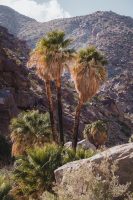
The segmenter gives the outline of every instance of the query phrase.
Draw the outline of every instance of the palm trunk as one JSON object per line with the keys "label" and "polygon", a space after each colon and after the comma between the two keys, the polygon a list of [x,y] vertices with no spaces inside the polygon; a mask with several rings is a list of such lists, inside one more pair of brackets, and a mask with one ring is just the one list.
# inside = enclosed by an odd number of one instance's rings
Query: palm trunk
{"label": "palm trunk", "polygon": [[79,100],[78,105],[76,109],[75,119],[74,124],[73,136],[72,147],[75,152],[76,152],[76,149],[78,140],[78,136],[79,122],[81,109],[83,104],[81,100]]}
{"label": "palm trunk", "polygon": [[56,128],[55,124],[54,115],[53,103],[52,99],[51,88],[50,80],[48,80],[45,82],[46,88],[46,93],[48,102],[50,117],[51,127],[52,131],[53,139],[56,143],[58,140],[56,132]]}
{"label": "palm trunk", "polygon": [[63,146],[64,145],[64,141],[63,126],[63,119],[62,108],[61,93],[61,78],[59,78],[56,82],[57,95],[58,109],[58,113],[59,127],[59,137],[60,145]]}

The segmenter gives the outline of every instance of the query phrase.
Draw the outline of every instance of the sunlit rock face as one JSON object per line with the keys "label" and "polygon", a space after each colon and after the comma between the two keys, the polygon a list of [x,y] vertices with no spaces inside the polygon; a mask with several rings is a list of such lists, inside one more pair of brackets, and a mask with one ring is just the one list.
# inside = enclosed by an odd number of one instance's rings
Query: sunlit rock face
{"label": "sunlit rock face", "polygon": [[[68,198],[73,200],[77,200],[80,198],[79,197],[84,200],[88,200],[88,187],[89,175],[89,171],[92,167],[96,170],[95,166],[95,164],[100,164],[101,161],[106,160],[111,163],[115,163],[116,161],[118,168],[117,175],[119,176],[119,180],[121,184],[125,184],[129,181],[131,183],[130,188],[131,191],[133,191],[133,168],[131,167],[133,164],[133,143],[129,143],[131,144],[127,144],[116,146],[94,156],[90,158],[72,162],[65,165],[55,170],[55,175],[58,194],[60,198],[58,199],[62,200]],[[98,172],[96,171],[96,175]],[[105,162],[106,165],[106,161]]]}

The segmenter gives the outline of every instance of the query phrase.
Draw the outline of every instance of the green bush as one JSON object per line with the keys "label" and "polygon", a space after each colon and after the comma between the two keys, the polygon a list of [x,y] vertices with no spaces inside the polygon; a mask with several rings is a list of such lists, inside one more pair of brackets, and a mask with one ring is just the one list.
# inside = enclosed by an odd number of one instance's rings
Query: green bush
{"label": "green bush", "polygon": [[10,194],[9,196],[9,193],[11,189],[11,187],[10,180],[6,178],[6,176],[0,174],[0,200],[13,200],[13,198]]}
{"label": "green bush", "polygon": [[93,156],[95,153],[93,150],[85,150],[81,148],[80,148],[76,150],[76,155],[75,152],[73,149],[67,148],[69,149],[65,149],[63,150],[62,163],[65,164],[69,162],[71,162],[77,160],[88,158]]}
{"label": "green bush", "polygon": [[55,178],[54,175],[54,171],[59,167],[68,162],[81,159],[90,157],[91,156],[95,154],[92,151],[80,149],[77,150],[76,155],[72,149],[65,149],[56,145],[52,144],[47,144],[42,148],[36,147],[33,149],[29,150],[27,156],[24,156],[16,160],[14,175],[14,179],[17,187],[15,193],[19,196],[29,196],[33,198],[38,198],[44,191],[48,191],[52,193],[52,189],[54,185]]}
{"label": "green bush", "polygon": [[20,158],[16,161],[16,165],[14,173],[14,178],[17,185],[18,191],[18,195],[24,194],[22,195],[31,195],[33,196],[36,195],[41,195],[39,194],[46,190],[48,191],[52,191],[53,184],[54,180],[54,170],[58,168],[58,167],[62,165],[61,156],[61,148],[58,147],[54,145],[46,145],[45,147],[41,148],[37,147],[33,149],[28,151],[28,155],[29,156]]}
{"label": "green bush", "polygon": [[107,126],[106,123],[101,120],[97,120],[99,121],[96,121],[90,124],[86,125],[83,133],[85,137],[86,138],[93,144],[98,147],[99,146],[104,145],[107,140],[108,136],[107,130]]}
{"label": "green bush", "polygon": [[38,111],[32,110],[34,111],[29,111],[20,113],[17,118],[14,118],[11,122],[10,128],[11,130],[11,139],[13,143],[12,150],[12,154],[15,156],[17,156],[25,154],[26,150],[27,149],[37,145],[40,146],[40,145],[44,145],[44,143],[51,142],[52,140],[52,136],[50,122],[49,114],[47,113],[43,114]]}

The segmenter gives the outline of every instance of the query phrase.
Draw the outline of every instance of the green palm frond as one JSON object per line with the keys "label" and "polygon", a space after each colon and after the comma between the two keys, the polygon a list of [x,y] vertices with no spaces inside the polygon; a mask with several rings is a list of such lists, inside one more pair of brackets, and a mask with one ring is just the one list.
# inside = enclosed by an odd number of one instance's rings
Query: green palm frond
{"label": "green palm frond", "polygon": [[0,200],[13,200],[13,198],[9,195],[10,189],[11,191],[11,186],[10,182],[6,177],[5,175],[0,175]]}
{"label": "green palm frond", "polygon": [[79,51],[78,57],[79,61],[79,63],[85,63],[83,62],[89,63],[93,58],[96,63],[97,63],[97,62],[102,64],[103,65],[107,64],[107,62],[104,56],[98,51],[97,50],[96,48],[92,46],[93,47],[89,47],[85,49]]}
{"label": "green palm frond", "polygon": [[72,161],[90,157],[95,153],[89,150],[78,149],[75,156],[75,152],[71,149],[69,149],[63,148],[53,144],[48,144],[43,147],[42,148],[38,147],[28,150],[27,156],[24,156],[16,160],[15,168],[14,173],[14,179],[16,186],[21,193],[29,197],[30,196],[34,194],[38,194],[38,192],[40,196],[43,192],[47,191],[52,192],[52,188],[54,185],[55,179],[54,172],[56,169],[64,164]]}
{"label": "green palm frond", "polygon": [[29,111],[20,113],[17,118],[15,118],[11,121],[11,125],[10,126],[12,134],[15,133],[22,135],[28,134],[33,135],[44,135],[48,136],[50,134],[51,130],[49,114],[47,113],[43,114],[33,110],[34,111]]}
{"label": "green palm frond", "polygon": [[50,190],[52,186],[54,179],[54,170],[60,166],[61,166],[61,148],[60,148],[55,145],[46,145],[45,147],[41,148],[37,147],[34,149],[28,151],[28,155],[27,157],[23,157],[19,159],[16,161],[16,165],[14,173],[14,178],[17,182],[19,187],[22,191],[28,195],[35,192],[36,191]]}
{"label": "green palm frond", "polygon": [[50,118],[48,113],[42,114],[44,113],[39,113],[39,111],[37,110],[32,110],[34,111],[29,111],[20,113],[17,118],[14,118],[11,122],[10,128],[11,130],[11,139],[13,143],[12,152],[12,153],[14,156],[18,156],[24,154],[26,150],[27,149],[33,147],[31,146],[40,145],[44,145],[44,143],[48,142],[52,142],[52,134],[51,127]]}
{"label": "green palm frond", "polygon": [[77,148],[76,153],[75,155],[75,151],[73,149],[69,148],[68,149],[64,148],[62,154],[63,154],[62,159],[63,159],[62,163],[65,164],[69,162],[70,162],[82,159],[88,158],[94,155],[95,153],[94,151],[89,149],[87,150],[85,150],[81,148]]}

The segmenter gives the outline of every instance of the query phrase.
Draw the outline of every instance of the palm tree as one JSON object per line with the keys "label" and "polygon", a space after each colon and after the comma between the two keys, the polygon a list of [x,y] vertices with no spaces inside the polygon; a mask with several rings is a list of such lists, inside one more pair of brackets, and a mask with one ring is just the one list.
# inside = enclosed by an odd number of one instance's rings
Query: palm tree
{"label": "palm tree", "polygon": [[48,52],[46,47],[43,42],[44,42],[44,39],[41,39],[37,44],[35,49],[34,50],[31,54],[30,58],[28,62],[28,67],[33,68],[31,67],[35,67],[36,69],[37,75],[44,81],[45,81],[46,94],[48,102],[50,117],[51,127],[53,136],[53,140],[57,142],[58,141],[57,137],[57,133],[56,128],[54,117],[54,109],[52,97],[51,86],[51,77],[50,70],[48,64],[47,58],[48,56]]}
{"label": "palm tree", "polygon": [[97,51],[95,47],[90,47],[83,50],[80,50],[77,56],[76,65],[72,70],[72,75],[74,82],[76,90],[79,96],[78,107],[77,105],[76,112],[74,125],[73,140],[73,148],[76,152],[77,141],[78,139],[78,135],[79,121],[81,109],[83,105],[86,101],[91,99],[96,93],[98,91],[99,87],[106,77],[106,71],[104,67],[104,66],[106,63],[106,61],[101,53]]}
{"label": "palm tree", "polygon": [[[62,112],[61,90],[61,76],[63,72],[65,66],[68,65],[71,60],[72,60],[73,50],[68,49],[69,44],[70,46],[71,40],[69,39],[65,39],[65,33],[63,32],[58,31],[55,31],[48,33],[46,37],[41,40],[38,46],[40,50],[40,46],[41,48],[41,52],[43,52],[43,63],[45,59],[45,67],[39,67],[39,74],[43,74],[44,77],[44,73],[49,75],[49,79],[53,79],[55,81],[57,92],[58,112],[59,127],[59,131],[60,135],[59,136],[60,144],[63,145],[64,145],[63,125]],[[44,71],[45,68],[45,73]]]}
{"label": "palm tree", "polygon": [[17,118],[12,119],[10,127],[11,131],[11,140],[13,144],[12,147],[12,155],[16,157],[22,155],[26,154],[26,150],[34,146],[42,146],[46,143],[50,143],[52,140],[51,129],[49,117],[48,113],[42,114],[39,113],[39,111],[36,111],[32,110],[34,111],[23,112],[19,114]]}

